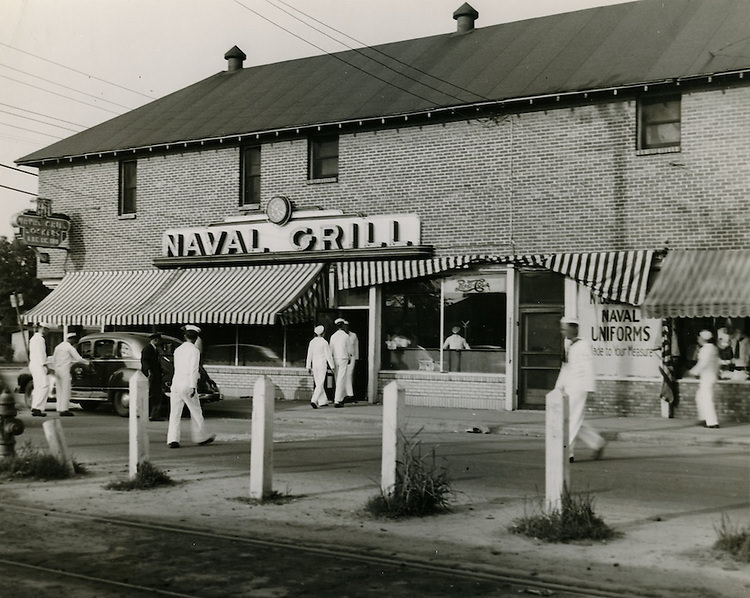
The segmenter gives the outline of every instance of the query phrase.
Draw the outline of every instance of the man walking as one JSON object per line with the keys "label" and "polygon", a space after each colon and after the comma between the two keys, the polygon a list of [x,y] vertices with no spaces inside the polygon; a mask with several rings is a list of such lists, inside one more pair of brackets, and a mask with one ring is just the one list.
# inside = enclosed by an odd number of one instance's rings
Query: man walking
{"label": "man walking", "polygon": [[328,399],[325,393],[325,380],[328,366],[334,371],[334,364],[328,342],[322,336],[325,330],[324,326],[319,325],[314,328],[315,337],[309,342],[306,361],[306,366],[309,372],[313,373],[314,385],[314,389],[311,401],[312,408],[316,409],[320,406],[324,406],[328,404]]}
{"label": "man walking", "polygon": [[348,334],[350,359],[346,373],[346,389],[345,396],[354,399],[354,392],[353,383],[354,375],[358,359],[359,359],[359,341],[356,333],[352,331],[347,320],[344,325],[344,331]]}
{"label": "man walking", "polygon": [[569,407],[569,462],[574,462],[574,446],[578,435],[594,452],[593,457],[596,461],[601,458],[606,444],[604,438],[592,427],[584,421],[586,402],[589,396],[595,389],[595,379],[592,354],[587,342],[579,338],[579,322],[571,318],[562,318],[561,323],[561,332],[564,338],[565,354],[555,388],[568,395]]}
{"label": "man walking", "polygon": [[36,327],[36,331],[29,341],[29,369],[33,379],[33,388],[31,408],[31,412],[32,416],[41,417],[46,417],[46,405],[49,392],[49,387],[48,372],[46,364],[47,360],[47,354],[46,341],[45,337],[48,332],[49,326],[45,323],[38,323]]}
{"label": "man walking", "polygon": [[348,322],[342,318],[338,317],[334,322],[339,329],[332,336],[330,340],[330,347],[334,364],[334,369],[336,381],[335,385],[334,408],[342,408],[344,405],[344,399],[346,395],[346,379],[347,371],[351,358],[349,336],[344,327]]}
{"label": "man walking", "polygon": [[149,387],[149,421],[163,421],[167,413],[168,409],[162,387],[163,382],[161,362],[161,355],[159,351],[159,346],[161,342],[161,334],[157,332],[149,335],[149,342],[143,349],[141,353],[141,369],[143,374],[148,377]]}
{"label": "man walking", "polygon": [[714,403],[714,385],[718,378],[720,361],[717,347],[712,343],[713,335],[709,330],[702,330],[698,336],[699,348],[696,365],[690,370],[690,374],[699,378],[698,388],[696,392],[696,404],[699,420],[703,420],[703,425],[708,428],[719,428],[719,425]]}
{"label": "man walking", "polygon": [[70,404],[72,380],[71,375],[71,367],[73,363],[82,362],[89,365],[89,360],[82,358],[71,342],[76,336],[76,333],[70,332],[65,335],[65,339],[57,345],[53,353],[53,366],[55,374],[56,388],[56,409],[60,417],[69,417],[74,415],[69,409]]}
{"label": "man walking", "polygon": [[174,352],[174,369],[171,387],[170,412],[167,441],[169,448],[180,448],[181,422],[183,406],[187,405],[190,412],[192,440],[200,445],[206,445],[214,441],[215,436],[207,434],[197,389],[200,372],[200,353],[194,344],[199,335],[188,326],[184,333],[185,341]]}

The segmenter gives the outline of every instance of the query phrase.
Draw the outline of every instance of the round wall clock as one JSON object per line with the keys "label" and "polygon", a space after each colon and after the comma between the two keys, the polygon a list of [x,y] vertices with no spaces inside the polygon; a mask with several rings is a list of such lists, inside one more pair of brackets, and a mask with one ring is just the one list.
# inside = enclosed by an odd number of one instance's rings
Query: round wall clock
{"label": "round wall clock", "polygon": [[269,201],[266,207],[266,214],[269,221],[278,225],[283,225],[287,223],[291,217],[292,213],[292,205],[290,200],[284,196],[274,196]]}

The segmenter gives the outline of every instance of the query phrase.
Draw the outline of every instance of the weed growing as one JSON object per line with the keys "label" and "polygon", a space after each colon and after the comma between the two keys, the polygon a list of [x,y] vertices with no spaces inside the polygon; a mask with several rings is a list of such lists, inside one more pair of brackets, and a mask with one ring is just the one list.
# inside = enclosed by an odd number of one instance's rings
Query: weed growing
{"label": "weed growing", "polygon": [[0,476],[9,479],[23,479],[56,480],[69,478],[75,475],[86,473],[86,468],[82,465],[73,460],[73,473],[52,455],[33,446],[30,442],[26,442],[16,451],[16,455],[0,459]]}
{"label": "weed growing", "polygon": [[721,524],[715,527],[718,537],[713,548],[729,553],[735,560],[745,563],[750,563],[750,527],[743,527],[736,526],[732,523],[727,515],[722,514]]}
{"label": "weed growing", "polygon": [[565,543],[578,540],[606,540],[617,536],[616,532],[595,514],[593,507],[593,497],[587,493],[576,495],[571,494],[565,487],[561,499],[561,507],[525,516],[515,520],[510,530],[514,533],[552,542]]}
{"label": "weed growing", "polygon": [[409,439],[401,432],[403,443],[403,459],[397,463],[395,484],[391,493],[386,493],[381,490],[381,494],[370,499],[365,507],[374,516],[394,519],[425,516],[450,511],[450,499],[454,493],[446,466],[438,465],[434,447],[428,456],[423,456],[421,441],[416,440],[416,434]]}
{"label": "weed growing", "polygon": [[174,481],[164,472],[153,465],[149,461],[145,461],[137,465],[136,475],[131,479],[120,481],[110,482],[103,487],[108,490],[126,491],[135,490],[145,490],[157,487],[173,485]]}

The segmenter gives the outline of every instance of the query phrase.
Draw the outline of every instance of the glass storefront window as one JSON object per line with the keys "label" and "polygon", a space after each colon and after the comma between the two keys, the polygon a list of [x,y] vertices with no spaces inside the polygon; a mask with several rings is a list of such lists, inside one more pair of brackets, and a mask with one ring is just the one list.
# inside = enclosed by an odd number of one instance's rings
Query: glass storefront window
{"label": "glass storefront window", "polygon": [[[505,275],[500,273],[468,272],[442,279],[410,281],[385,285],[383,295],[382,333],[385,345],[382,369],[440,371],[442,353],[442,371],[486,373],[505,373],[506,327],[506,294]],[[441,310],[441,292],[443,301]]]}
{"label": "glass storefront window", "polygon": [[701,330],[709,330],[713,335],[713,342],[717,345],[721,362],[719,378],[740,381],[748,380],[748,374],[750,366],[750,337],[748,337],[748,326],[750,319],[746,318],[674,318],[673,323],[673,336],[671,344],[671,350],[675,366],[675,372],[678,377],[685,377],[689,369],[696,364],[698,348],[697,337]]}

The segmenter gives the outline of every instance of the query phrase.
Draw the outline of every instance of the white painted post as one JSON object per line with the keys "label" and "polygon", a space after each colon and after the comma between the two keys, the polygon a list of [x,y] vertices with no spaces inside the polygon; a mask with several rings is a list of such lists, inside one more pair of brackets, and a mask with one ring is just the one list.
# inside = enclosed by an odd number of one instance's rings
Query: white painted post
{"label": "white painted post", "polygon": [[60,419],[52,419],[43,423],[43,428],[51,454],[72,474],[74,470],[72,458],[68,450],[61,421]]}
{"label": "white painted post", "polygon": [[405,405],[405,390],[399,387],[398,382],[394,380],[386,386],[383,391],[382,455],[381,464],[381,490],[384,495],[390,495],[395,487],[397,462],[402,450],[403,440],[401,432],[403,424]]}
{"label": "white painted post", "polygon": [[134,479],[137,474],[138,465],[149,460],[149,441],[146,426],[149,414],[149,397],[148,380],[144,374],[138,370],[131,377],[129,383],[129,479]]}
{"label": "white painted post", "polygon": [[561,508],[561,499],[565,487],[569,487],[568,434],[568,396],[554,389],[546,395],[546,410],[545,414],[546,424],[545,446],[546,450],[545,475],[546,507],[549,511]]}
{"label": "white painted post", "polygon": [[273,457],[273,424],[275,403],[274,402],[274,386],[268,377],[260,376],[254,386],[252,412],[251,445],[251,464],[249,493],[251,499],[262,499],[268,496],[272,491]]}

